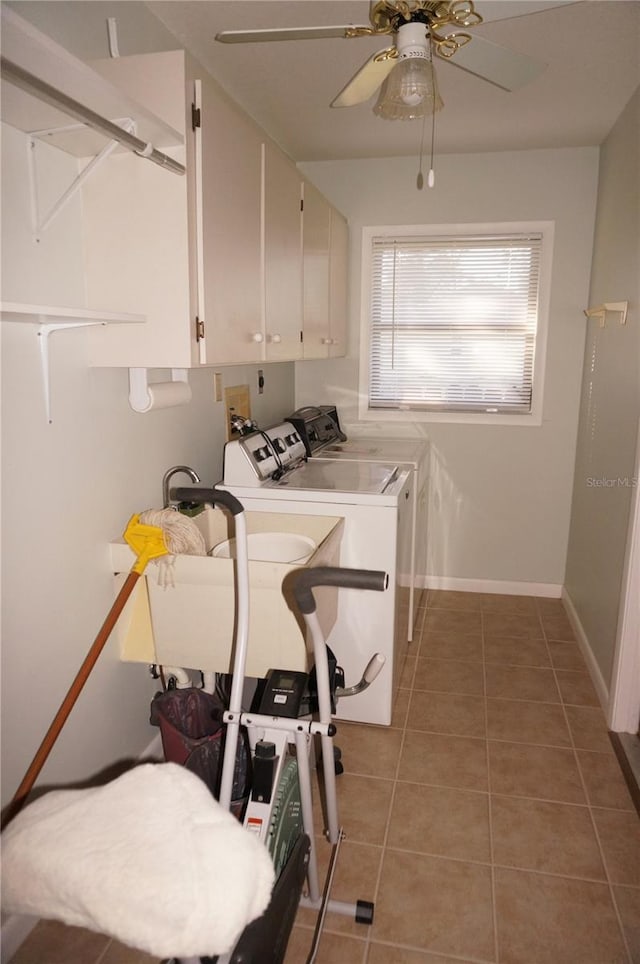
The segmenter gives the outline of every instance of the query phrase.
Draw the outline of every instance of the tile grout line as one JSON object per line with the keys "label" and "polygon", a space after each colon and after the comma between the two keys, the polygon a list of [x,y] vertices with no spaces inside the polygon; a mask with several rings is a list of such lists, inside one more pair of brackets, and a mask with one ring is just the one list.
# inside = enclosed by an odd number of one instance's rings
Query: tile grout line
{"label": "tile grout line", "polygon": [[109,949],[113,944],[113,940],[109,940],[106,945],[99,954],[93,964],[101,964],[105,957]]}
{"label": "tile grout line", "polygon": [[492,811],[492,796],[491,771],[489,757],[489,736],[488,713],[487,680],[487,674],[485,653],[484,615],[481,611],[481,631],[483,663],[484,710],[485,728],[485,744],[487,775],[488,801],[488,828],[489,834],[492,910],[494,937],[494,958],[496,962],[500,961],[497,910],[496,887],[496,870],[494,858],[494,841]]}
{"label": "tile grout line", "polygon": [[[381,854],[374,892],[375,904],[377,909],[383,868],[385,860],[387,844],[395,799],[398,786],[398,777],[406,736],[407,724],[417,661],[417,656],[413,656],[414,664],[413,674],[411,680],[411,686],[407,687],[409,691],[409,697],[401,737],[389,806],[381,848]],[[369,928],[365,940],[365,960],[368,960],[372,941],[371,928]],[[421,631],[416,652],[420,651],[422,639],[422,629]]]}
{"label": "tile grout line", "polygon": [[633,964],[633,960],[615,895],[614,889],[594,815],[593,808],[583,773],[568,715],[566,711],[566,705],[560,689],[556,668],[553,663],[545,626],[541,616],[540,618],[548,653],[554,673],[554,677],[561,700],[562,710],[569,736],[576,766],[587,805],[592,827],[603,867],[610,898],[618,925],[619,931],[629,964]]}

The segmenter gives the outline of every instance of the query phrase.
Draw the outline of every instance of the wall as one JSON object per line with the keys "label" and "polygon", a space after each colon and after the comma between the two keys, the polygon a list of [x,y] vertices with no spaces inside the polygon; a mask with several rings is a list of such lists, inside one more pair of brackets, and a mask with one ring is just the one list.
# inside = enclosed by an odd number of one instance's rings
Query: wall
{"label": "wall", "polygon": [[330,363],[296,362],[296,404],[335,402],[350,432],[389,434],[389,426],[358,422],[357,406],[360,293],[361,228],[366,225],[546,220],[556,221],[543,424],[538,427],[442,424],[406,420],[397,425],[401,434],[426,436],[432,443],[429,584],[453,588],[478,588],[559,594],[564,576],[584,335],[583,310],[587,305],[598,165],[597,148],[490,154],[441,156],[436,159],[436,188],[416,191],[417,158],[306,163],[299,166],[349,219],[351,238],[349,357]]}
{"label": "wall", "polygon": [[[212,369],[189,374],[194,397],[190,405],[138,414],[129,408],[127,370],[89,369],[85,330],[58,331],[50,337],[53,424],[46,424],[37,325],[2,322],[2,794],[3,805],[14,792],[115,597],[106,544],[121,535],[132,513],[161,505],[161,479],[167,468],[180,462],[193,466],[209,485],[221,478],[224,437],[223,403],[215,403]],[[31,239],[26,168],[27,139],[20,133],[3,125],[2,300],[69,305],[83,304],[81,209],[76,197],[37,244]],[[158,731],[148,725],[149,700],[156,687],[144,666],[120,664],[113,639],[104,651],[41,776],[40,785],[86,779],[117,760],[137,756]],[[223,385],[250,384],[253,414],[264,425],[293,408],[293,365],[265,365],[265,395],[256,396],[257,368],[223,368]],[[77,164],[68,156],[46,145],[39,151],[40,193],[43,206],[74,178]]]}
{"label": "wall", "polygon": [[602,147],[590,299],[589,304],[596,307],[606,301],[630,300],[627,325],[621,326],[616,315],[608,314],[605,328],[600,328],[597,319],[589,319],[585,355],[566,580],[567,592],[606,685],[610,680],[614,655],[631,504],[639,481],[634,478],[640,409],[640,199],[640,88],[626,107]]}

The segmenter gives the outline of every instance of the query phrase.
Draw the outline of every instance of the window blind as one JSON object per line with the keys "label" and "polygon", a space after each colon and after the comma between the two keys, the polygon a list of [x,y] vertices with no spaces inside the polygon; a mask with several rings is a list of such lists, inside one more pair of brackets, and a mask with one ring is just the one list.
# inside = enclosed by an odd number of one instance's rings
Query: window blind
{"label": "window blind", "polygon": [[369,407],[424,411],[526,413],[531,410],[542,234],[494,237],[402,238],[385,237],[372,239]]}

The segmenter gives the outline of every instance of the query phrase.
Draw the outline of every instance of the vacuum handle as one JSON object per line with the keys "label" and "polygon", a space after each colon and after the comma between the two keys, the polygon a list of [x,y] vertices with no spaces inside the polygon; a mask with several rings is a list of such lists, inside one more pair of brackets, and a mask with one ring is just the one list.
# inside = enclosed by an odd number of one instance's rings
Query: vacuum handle
{"label": "vacuum handle", "polygon": [[177,502],[191,502],[201,504],[205,504],[209,503],[226,507],[234,516],[243,512],[243,507],[240,501],[233,495],[229,492],[212,488],[193,486],[183,486],[185,487],[172,488],[170,494],[172,499]]}
{"label": "vacuum handle", "polygon": [[316,567],[299,569],[292,574],[292,590],[298,607],[303,614],[307,615],[316,611],[316,605],[312,590],[314,586],[329,586],[377,591],[384,591],[388,585],[388,574],[382,571],[359,569],[350,569],[339,567]]}

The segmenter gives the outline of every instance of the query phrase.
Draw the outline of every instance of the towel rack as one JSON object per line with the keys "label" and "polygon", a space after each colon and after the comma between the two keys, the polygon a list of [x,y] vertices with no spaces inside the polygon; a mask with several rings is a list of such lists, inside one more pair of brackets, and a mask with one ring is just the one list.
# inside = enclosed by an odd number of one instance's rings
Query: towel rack
{"label": "towel rack", "polygon": [[619,321],[620,325],[625,325],[627,320],[628,306],[628,301],[622,301],[618,302],[606,302],[597,307],[587,309],[583,312],[587,318],[594,317],[599,318],[599,323],[601,328],[605,327],[607,312],[615,312],[620,314]]}

